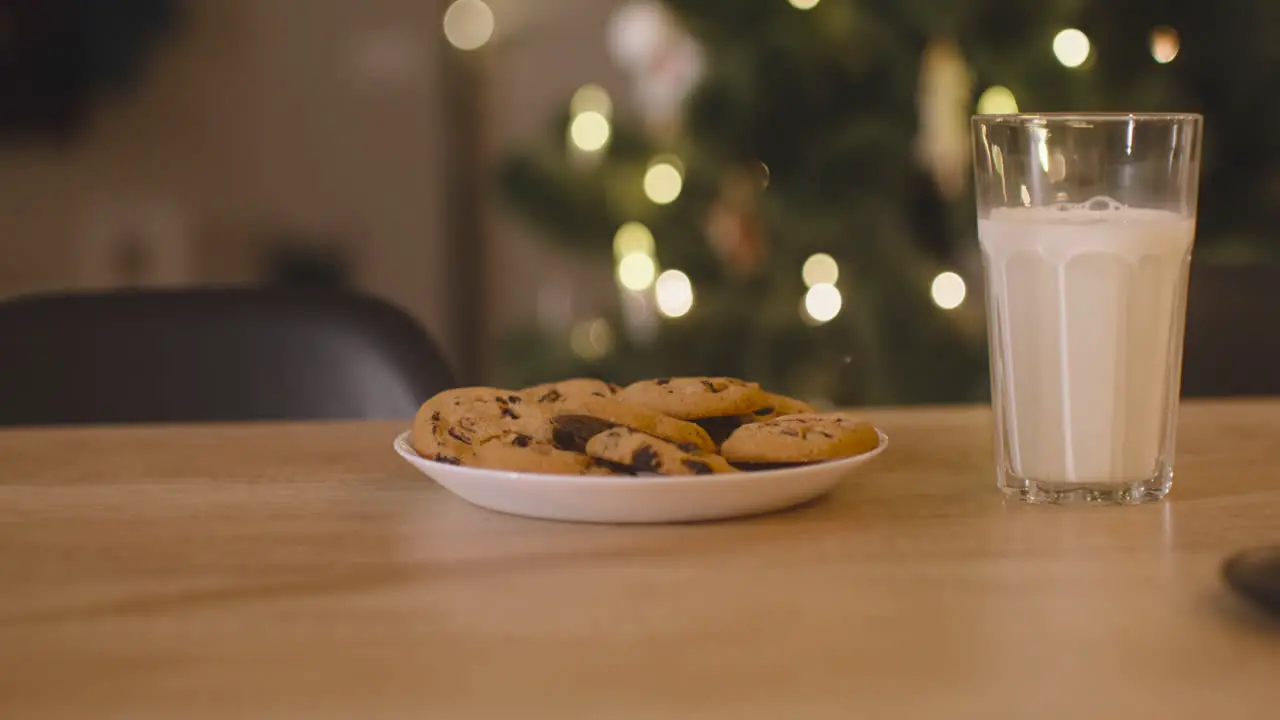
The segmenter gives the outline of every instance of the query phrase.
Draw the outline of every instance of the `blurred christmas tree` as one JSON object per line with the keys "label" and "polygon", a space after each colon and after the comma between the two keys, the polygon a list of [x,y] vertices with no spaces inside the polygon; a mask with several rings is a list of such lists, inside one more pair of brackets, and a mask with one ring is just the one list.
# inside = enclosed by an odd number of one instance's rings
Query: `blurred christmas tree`
{"label": "blurred christmas tree", "polygon": [[610,45],[634,78],[641,120],[633,127],[613,116],[608,96],[591,85],[575,95],[544,145],[507,161],[501,183],[508,200],[550,241],[616,272],[620,295],[615,312],[565,333],[537,327],[505,339],[497,381],[513,386],[582,373],[621,382],[656,375],[725,374],[749,378],[790,394],[842,404],[961,401],[986,396],[986,351],[969,174],[968,116],[973,112],[1077,110],[1199,110],[1209,117],[1200,242],[1244,235],[1275,220],[1280,136],[1239,116],[1277,101],[1264,85],[1280,61],[1271,4],[1167,4],[1151,0],[1025,2],[1017,0],[668,0],[629,4],[615,18]]}

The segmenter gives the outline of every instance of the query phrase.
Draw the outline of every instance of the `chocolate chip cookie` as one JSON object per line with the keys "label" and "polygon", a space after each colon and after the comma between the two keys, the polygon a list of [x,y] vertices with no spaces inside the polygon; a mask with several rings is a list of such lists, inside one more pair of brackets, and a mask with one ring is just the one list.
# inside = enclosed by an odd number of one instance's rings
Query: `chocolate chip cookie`
{"label": "chocolate chip cookie", "polygon": [[465,465],[489,469],[532,473],[578,475],[598,466],[593,459],[583,454],[557,449],[549,443],[536,441],[533,437],[519,433],[506,433],[481,444],[463,461]]}
{"label": "chocolate chip cookie", "polygon": [[667,475],[686,475],[736,472],[734,468],[723,458],[717,455],[688,450],[668,441],[624,427],[616,427],[600,433],[591,438],[586,447],[587,454],[595,458],[626,467],[637,472]]}
{"label": "chocolate chip cookie", "polygon": [[786,415],[815,412],[814,408],[800,400],[767,392],[761,390],[761,395],[765,404],[745,414],[717,417],[699,418],[691,421],[701,426],[719,447],[735,430],[743,425],[766,421]]}
{"label": "chocolate chip cookie", "polygon": [[523,390],[519,393],[529,402],[545,405],[552,405],[561,403],[568,399],[580,398],[585,396],[612,397],[620,390],[619,386],[595,378],[573,378],[567,380],[541,384]]}
{"label": "chocolate chip cookie", "polygon": [[791,464],[815,462],[853,456],[874,450],[879,444],[879,436],[874,426],[845,413],[803,413],[775,418],[769,421],[744,425],[733,432],[720,448],[721,454],[733,464]]}
{"label": "chocolate chip cookie", "polygon": [[790,415],[816,412],[815,408],[807,403],[797,399],[773,393],[762,391],[764,404],[750,412],[754,422],[760,422]]}
{"label": "chocolate chip cookie", "polygon": [[592,437],[609,429],[620,426],[648,434],[694,450],[713,452],[717,448],[705,431],[697,425],[615,399],[588,395],[583,397],[569,398],[557,405],[551,419],[553,441],[563,449],[582,451]]}
{"label": "chocolate chip cookie", "polygon": [[628,386],[618,393],[617,398],[623,402],[681,419],[693,419],[732,416],[748,413],[767,404],[762,392],[757,384],[733,378],[717,377],[685,377],[638,381]]}
{"label": "chocolate chip cookie", "polygon": [[474,449],[485,442],[509,432],[527,435],[540,442],[550,442],[551,428],[548,417],[537,405],[526,402],[520,394],[496,388],[480,387],[469,387],[445,391],[435,396],[422,405],[415,419],[413,445],[424,458],[438,455],[464,462]]}
{"label": "chocolate chip cookie", "polygon": [[457,443],[444,441],[448,424],[444,417],[445,411],[453,408],[455,404],[475,400],[480,400],[502,391],[492,388],[475,387],[447,390],[432,397],[421,406],[415,416],[411,434],[410,443],[414,449],[421,457],[451,464],[461,464],[461,454],[469,455],[468,448],[456,448]]}

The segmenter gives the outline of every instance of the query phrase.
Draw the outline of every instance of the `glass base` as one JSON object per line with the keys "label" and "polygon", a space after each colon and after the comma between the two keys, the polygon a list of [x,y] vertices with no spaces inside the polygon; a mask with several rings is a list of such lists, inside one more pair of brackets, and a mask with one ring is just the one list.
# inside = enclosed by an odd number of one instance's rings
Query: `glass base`
{"label": "glass base", "polygon": [[1167,495],[1172,485],[1173,474],[1170,468],[1152,477],[1132,482],[1119,484],[1087,482],[1073,483],[1022,478],[1007,472],[1000,474],[998,485],[1007,498],[1015,498],[1024,502],[1039,504],[1078,505],[1137,505],[1160,500]]}

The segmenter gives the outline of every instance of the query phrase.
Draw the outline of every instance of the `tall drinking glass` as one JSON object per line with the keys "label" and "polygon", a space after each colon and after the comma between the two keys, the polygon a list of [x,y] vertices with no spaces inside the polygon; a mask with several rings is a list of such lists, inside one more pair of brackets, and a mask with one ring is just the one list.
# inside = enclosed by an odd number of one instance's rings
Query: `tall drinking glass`
{"label": "tall drinking glass", "polygon": [[972,121],[979,239],[985,268],[993,409],[995,413],[997,481],[1004,493],[1032,502],[1134,504],[1160,499],[1171,489],[1180,386],[1187,280],[1195,231],[1203,118],[1192,114],[1023,114],[975,116]]}

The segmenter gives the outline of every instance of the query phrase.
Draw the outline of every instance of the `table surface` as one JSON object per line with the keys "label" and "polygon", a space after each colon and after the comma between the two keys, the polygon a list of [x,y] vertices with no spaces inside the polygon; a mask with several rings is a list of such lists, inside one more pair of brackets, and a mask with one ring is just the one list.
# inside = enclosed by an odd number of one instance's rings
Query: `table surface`
{"label": "table surface", "polygon": [[472,507],[420,476],[391,451],[397,424],[254,424],[169,428],[22,430],[0,432],[0,717],[13,718],[567,718],[920,718],[1275,717],[1280,697],[1280,627],[1236,600],[1220,583],[1220,561],[1238,548],[1280,542],[1280,401],[1185,403],[1175,488],[1164,503],[1132,508],[1064,508],[1005,504],[993,484],[988,413],[982,408],[869,410],[893,440],[888,452],[821,502],[757,519],[678,526],[605,526],[562,524],[505,516]]}

